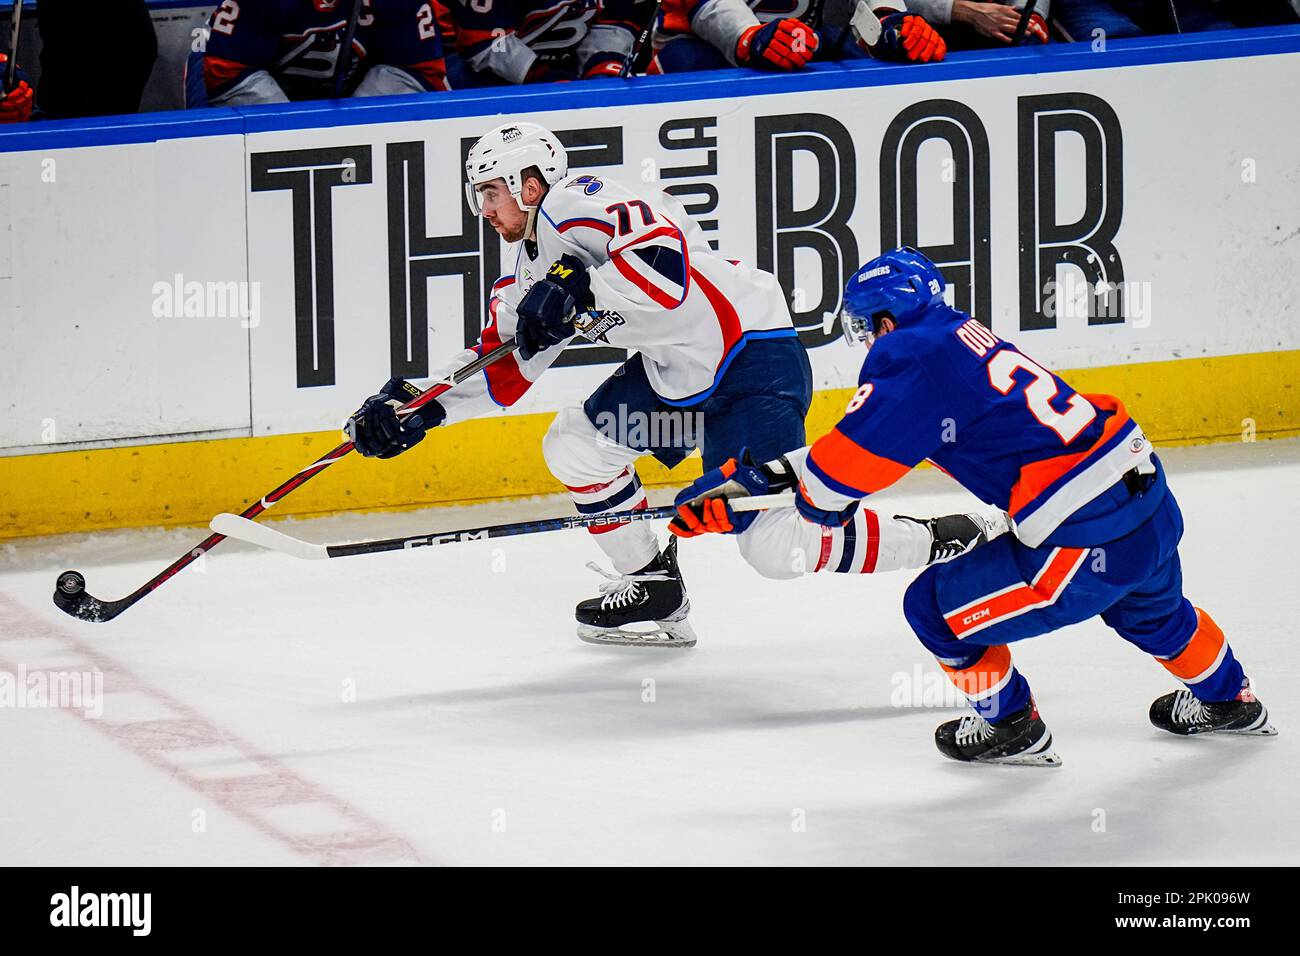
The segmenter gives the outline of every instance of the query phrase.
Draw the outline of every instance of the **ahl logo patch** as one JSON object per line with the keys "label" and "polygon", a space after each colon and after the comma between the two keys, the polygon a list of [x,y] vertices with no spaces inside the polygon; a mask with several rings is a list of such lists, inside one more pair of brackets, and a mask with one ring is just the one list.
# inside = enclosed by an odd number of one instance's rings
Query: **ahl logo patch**
{"label": "ahl logo patch", "polygon": [[599,191],[603,186],[602,182],[599,178],[589,175],[585,175],[575,179],[568,184],[568,188],[581,188],[586,195],[593,195]]}
{"label": "ahl logo patch", "polygon": [[626,324],[625,319],[617,311],[607,310],[608,311],[589,312],[575,318],[574,323],[576,329],[591,341],[599,341],[608,345],[608,333],[615,328]]}

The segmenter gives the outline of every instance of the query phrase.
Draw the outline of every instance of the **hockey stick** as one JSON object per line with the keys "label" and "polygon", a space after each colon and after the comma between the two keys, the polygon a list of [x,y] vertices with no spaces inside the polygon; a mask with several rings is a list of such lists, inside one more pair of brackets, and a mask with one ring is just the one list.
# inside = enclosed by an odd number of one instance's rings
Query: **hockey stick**
{"label": "hockey stick", "polygon": [[6,95],[13,90],[16,84],[16,74],[22,12],[24,0],[14,0],[11,15],[11,31],[8,61],[4,81],[3,91]]}
{"label": "hockey stick", "polygon": [[1176,0],[1168,0],[1168,4],[1171,24],[1173,28],[1173,32],[1177,34],[1183,33],[1177,9]]}
{"label": "hockey stick", "polygon": [[[812,0],[808,12],[803,21],[818,34],[819,39],[823,37],[826,13],[825,8],[826,0]],[[827,48],[830,52],[827,58],[831,60],[837,60],[841,57],[847,38],[851,31],[850,25],[853,13],[843,24],[833,46],[828,44]]]}
{"label": "hockey stick", "polygon": [[336,64],[332,85],[332,99],[340,98],[347,73],[350,68],[352,56],[352,46],[364,0],[354,0],[353,9],[345,30],[341,47]]}
{"label": "hockey stick", "polygon": [[1037,0],[1028,0],[1023,10],[1012,38],[1010,42],[1010,46],[1017,46],[1021,44],[1029,23],[1030,19],[1035,9]]}
{"label": "hockey stick", "polygon": [[803,19],[804,23],[816,31],[820,31],[823,22],[825,0],[811,0],[809,10]]}
{"label": "hockey stick", "polygon": [[[314,544],[233,514],[225,513],[215,516],[209,524],[212,530],[224,536],[254,544],[260,547],[308,560],[331,559],[463,542],[588,527],[595,525],[621,524],[673,518],[677,515],[676,506],[668,505],[655,508],[593,515],[577,515],[478,527],[444,532],[335,545]],[[739,512],[757,511],[793,505],[794,493],[787,493],[730,499],[731,510]]]}
{"label": "hockey stick", "polygon": [[[55,605],[69,615],[88,622],[108,622],[169,580],[176,574],[225,539],[225,535],[217,533],[207,538],[128,596],[116,601],[101,601],[85,591],[85,577],[78,571],[66,571],[58,576],[53,596]],[[350,440],[338,446],[297,473],[242,512],[240,517],[251,521],[298,488],[352,451],[355,445]],[[509,340],[432,386],[396,412],[403,417],[410,414],[453,387],[460,384],[518,348],[514,340]]]}
{"label": "hockey stick", "polygon": [[645,57],[645,64],[641,63],[644,51],[650,47],[652,36],[663,0],[654,0],[648,19],[636,38],[632,50],[629,54],[619,74],[621,78],[625,78],[632,74],[633,69],[639,67],[643,73],[648,66],[650,57]]}

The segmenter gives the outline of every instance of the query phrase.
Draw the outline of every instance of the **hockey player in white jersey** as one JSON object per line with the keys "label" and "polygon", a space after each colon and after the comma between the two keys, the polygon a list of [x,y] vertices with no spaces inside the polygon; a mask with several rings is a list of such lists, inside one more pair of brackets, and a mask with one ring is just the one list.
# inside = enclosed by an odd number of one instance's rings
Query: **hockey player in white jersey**
{"label": "hockey player in white jersey", "polygon": [[[544,439],[544,456],[553,475],[567,487],[579,512],[588,515],[643,509],[647,502],[634,462],[647,453],[672,468],[698,447],[708,470],[747,450],[755,461],[772,462],[786,449],[801,447],[811,391],[810,366],[776,277],[714,252],[675,198],[659,192],[639,192],[604,176],[568,174],[566,153],[553,133],[533,124],[516,121],[485,134],[467,154],[467,201],[513,247],[513,270],[495,283],[489,304],[490,320],[475,347],[450,358],[439,377],[513,338],[520,349],[401,421],[394,410],[420,389],[395,378],[348,419],[347,430],[362,455],[389,459],[418,443],[430,427],[461,422],[517,401],[577,335],[634,352],[585,402],[560,410]],[[865,511],[856,522],[832,530],[753,515],[737,542],[744,558],[767,576],[795,576],[807,567],[853,573],[920,567],[967,550],[989,537],[990,527],[974,516],[925,520],[891,519]],[[613,522],[588,529],[615,568],[599,595],[577,605],[578,636],[592,643],[692,646],[696,639],[688,620],[689,602],[676,558],[676,538],[661,552],[656,534],[645,522]],[[800,477],[798,462],[769,466],[772,491],[795,487]]]}

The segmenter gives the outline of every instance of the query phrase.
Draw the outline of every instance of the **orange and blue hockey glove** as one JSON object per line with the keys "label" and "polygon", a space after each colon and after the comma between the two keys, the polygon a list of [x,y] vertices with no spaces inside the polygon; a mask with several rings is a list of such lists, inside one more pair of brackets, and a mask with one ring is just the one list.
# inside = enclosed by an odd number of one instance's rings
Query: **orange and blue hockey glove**
{"label": "orange and blue hockey glove", "polygon": [[680,537],[690,537],[707,533],[740,533],[747,529],[760,512],[735,512],[727,501],[731,498],[757,496],[780,492],[793,487],[796,481],[793,469],[784,457],[763,465],[756,465],[747,450],[742,449],[738,458],[729,459],[720,466],[707,472],[677,495],[675,502],[679,515],[670,522],[669,532]]}
{"label": "orange and blue hockey glove", "polygon": [[878,59],[897,62],[914,62],[921,63],[942,61],[946,54],[946,42],[930,23],[918,14],[894,12],[881,18],[878,37],[868,45],[859,38],[859,44],[864,46],[872,56]]}
{"label": "orange and blue hockey glove", "polygon": [[812,59],[820,43],[817,33],[810,27],[796,19],[782,19],[763,24],[756,24],[745,29],[738,41],[735,52],[736,62],[742,66],[787,71],[804,68]]}

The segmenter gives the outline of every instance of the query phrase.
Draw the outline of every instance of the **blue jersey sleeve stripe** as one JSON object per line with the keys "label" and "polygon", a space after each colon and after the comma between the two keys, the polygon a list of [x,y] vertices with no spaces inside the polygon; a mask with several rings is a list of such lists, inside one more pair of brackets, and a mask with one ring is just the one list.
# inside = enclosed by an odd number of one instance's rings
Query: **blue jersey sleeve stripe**
{"label": "blue jersey sleeve stripe", "polygon": [[843,483],[829,476],[816,462],[811,455],[806,460],[805,465],[818,479],[825,486],[836,493],[849,498],[867,498],[868,492],[853,487]]}

